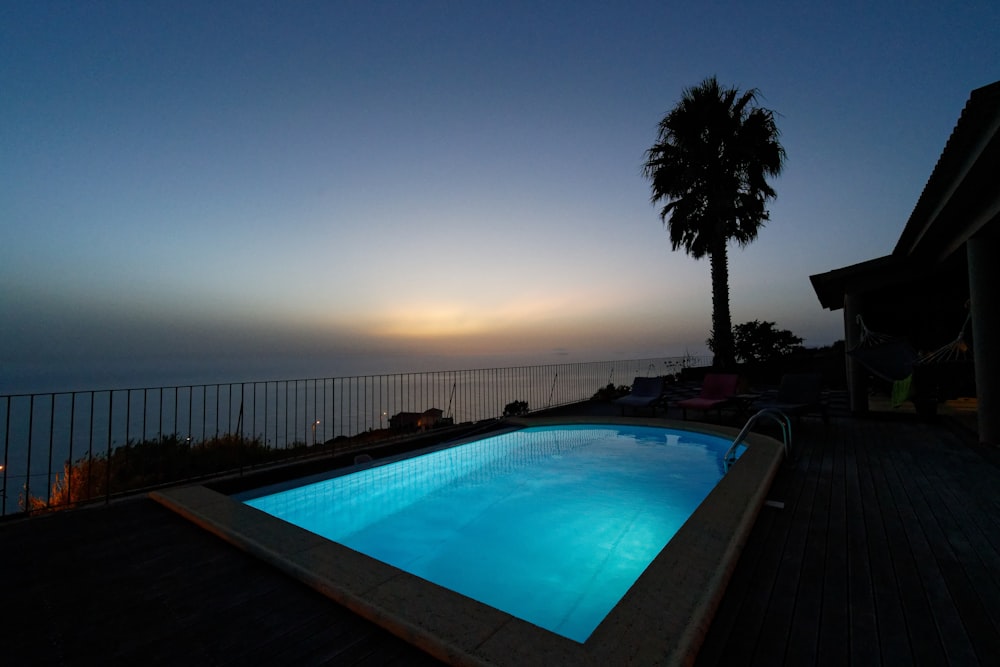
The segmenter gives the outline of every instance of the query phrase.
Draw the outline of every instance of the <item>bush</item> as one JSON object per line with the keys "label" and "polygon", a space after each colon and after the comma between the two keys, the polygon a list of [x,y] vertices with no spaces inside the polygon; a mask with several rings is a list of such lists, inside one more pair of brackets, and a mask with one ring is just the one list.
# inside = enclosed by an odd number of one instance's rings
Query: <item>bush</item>
{"label": "bush", "polygon": [[616,387],[613,383],[610,383],[606,386],[601,388],[592,396],[592,400],[607,401],[611,401],[630,393],[630,388],[625,385],[620,385]]}
{"label": "bush", "polygon": [[175,434],[156,439],[132,442],[114,449],[109,456],[104,453],[81,457],[74,462],[66,461],[62,474],[57,474],[47,499],[33,495],[21,499],[22,507],[30,511],[71,507],[90,500],[121,493],[285,458],[294,450],[272,450],[259,439],[223,434],[195,444]]}
{"label": "bush", "polygon": [[504,417],[518,416],[526,414],[529,412],[529,407],[527,401],[513,401],[505,406],[503,414]]}

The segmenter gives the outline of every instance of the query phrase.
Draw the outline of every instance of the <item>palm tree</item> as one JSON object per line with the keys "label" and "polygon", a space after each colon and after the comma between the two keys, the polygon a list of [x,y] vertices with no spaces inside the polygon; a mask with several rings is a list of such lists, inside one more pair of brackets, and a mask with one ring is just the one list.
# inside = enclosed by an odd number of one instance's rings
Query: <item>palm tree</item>
{"label": "palm tree", "polygon": [[668,228],[673,251],[681,247],[696,260],[708,255],[710,259],[713,309],[712,334],[715,367],[730,368],[735,362],[729,301],[727,245],[731,239],[743,247],[753,241],[769,216],[765,203],[777,195],[765,178],[780,174],[785,157],[772,111],[756,106],[758,91],[721,87],[714,76],[686,90],[678,103],[659,123],[657,141],[646,153],[643,175],[651,181],[652,203],[664,202],[659,216]]}

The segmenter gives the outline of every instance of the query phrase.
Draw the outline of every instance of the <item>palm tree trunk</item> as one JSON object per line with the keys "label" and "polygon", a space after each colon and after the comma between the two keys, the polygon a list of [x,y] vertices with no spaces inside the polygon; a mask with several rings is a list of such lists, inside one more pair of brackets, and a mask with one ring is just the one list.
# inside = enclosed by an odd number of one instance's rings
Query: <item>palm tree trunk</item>
{"label": "palm tree trunk", "polygon": [[734,347],[729,299],[727,240],[723,235],[719,235],[710,254],[710,260],[712,291],[712,303],[713,307],[712,318],[714,350],[713,368],[728,370],[735,366]]}

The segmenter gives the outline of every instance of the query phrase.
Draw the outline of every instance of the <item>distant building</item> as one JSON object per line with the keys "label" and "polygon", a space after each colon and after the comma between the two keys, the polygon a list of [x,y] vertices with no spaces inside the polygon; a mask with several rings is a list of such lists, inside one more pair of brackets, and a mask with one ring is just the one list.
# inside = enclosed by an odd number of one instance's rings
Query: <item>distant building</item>
{"label": "distant building", "polygon": [[431,408],[421,413],[413,412],[400,412],[390,417],[389,424],[391,430],[400,431],[420,431],[427,430],[439,425],[443,422],[443,411],[436,408]]}

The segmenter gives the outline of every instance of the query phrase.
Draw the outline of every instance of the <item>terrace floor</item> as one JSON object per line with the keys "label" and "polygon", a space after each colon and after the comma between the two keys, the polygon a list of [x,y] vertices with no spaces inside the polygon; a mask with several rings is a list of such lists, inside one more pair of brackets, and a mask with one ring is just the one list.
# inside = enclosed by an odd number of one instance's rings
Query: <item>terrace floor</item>
{"label": "terrace floor", "polygon": [[[1000,652],[1000,471],[995,450],[981,450],[972,433],[949,418],[927,422],[905,412],[859,420],[848,416],[841,396],[833,395],[830,424],[809,417],[795,424],[794,459],[779,473],[709,629],[695,665],[994,664]],[[212,536],[144,497],[89,509],[0,523],[0,565],[3,614],[0,623],[0,655],[6,664],[230,664],[435,665],[437,661],[303,585]],[[586,408],[608,412],[609,405]]]}

